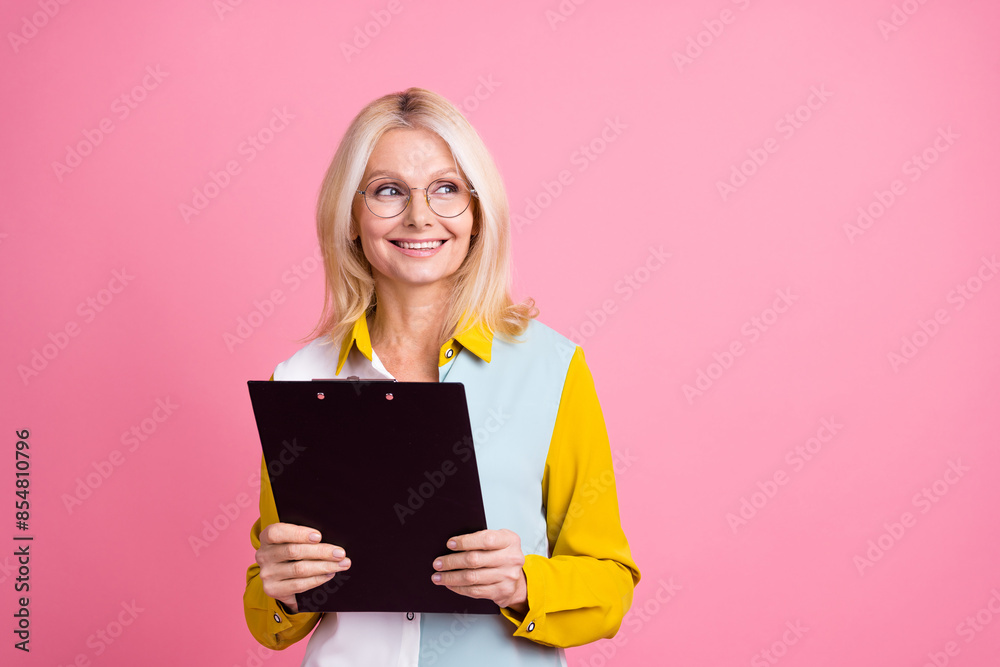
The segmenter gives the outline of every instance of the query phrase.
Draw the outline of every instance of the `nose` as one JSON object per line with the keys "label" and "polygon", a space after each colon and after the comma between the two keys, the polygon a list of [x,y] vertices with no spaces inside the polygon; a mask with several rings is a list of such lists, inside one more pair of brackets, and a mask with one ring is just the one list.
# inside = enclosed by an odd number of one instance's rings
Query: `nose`
{"label": "nose", "polygon": [[[411,188],[411,197],[404,213],[405,223],[417,226],[425,226],[430,224],[434,214],[430,207],[426,192],[426,188]],[[421,195],[417,195],[416,191],[420,191]]]}

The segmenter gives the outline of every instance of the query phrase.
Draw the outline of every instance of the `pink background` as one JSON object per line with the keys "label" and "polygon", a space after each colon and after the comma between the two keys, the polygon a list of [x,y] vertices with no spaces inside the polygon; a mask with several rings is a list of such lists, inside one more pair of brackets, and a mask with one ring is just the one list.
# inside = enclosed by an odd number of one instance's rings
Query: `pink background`
{"label": "pink background", "polygon": [[[994,2],[649,2],[363,3],[192,2],[92,3],[16,0],[0,9],[5,37],[3,167],[6,212],[0,227],[3,309],[0,534],[0,662],[37,665],[258,665],[241,607],[260,452],[245,380],[266,378],[312,327],[322,306],[313,213],[321,177],[349,120],[371,99],[415,84],[432,89],[459,104],[490,147],[505,178],[517,224],[513,237],[517,297],[536,297],[545,323],[584,344],[616,451],[622,520],[644,578],[616,639],[568,651],[570,665],[995,665],[1000,651],[998,342],[1000,306],[998,203],[1000,10]],[[14,651],[14,430],[30,428],[31,654]],[[112,472],[78,504],[65,503],[99,469]],[[268,658],[267,665],[298,665],[303,643]],[[235,344],[240,317],[257,325]],[[859,206],[877,215],[856,230]],[[65,171],[68,147],[86,154]]]}

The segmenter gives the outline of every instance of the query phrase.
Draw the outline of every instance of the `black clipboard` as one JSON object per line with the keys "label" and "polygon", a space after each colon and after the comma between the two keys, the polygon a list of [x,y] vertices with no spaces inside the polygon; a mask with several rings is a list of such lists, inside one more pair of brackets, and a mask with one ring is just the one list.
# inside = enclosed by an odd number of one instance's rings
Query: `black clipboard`
{"label": "black clipboard", "polygon": [[487,528],[464,385],[460,383],[399,382],[392,380],[333,379],[305,381],[247,381],[280,522],[310,526],[322,532],[323,541],[344,547],[352,566],[321,586],[296,596],[299,611],[383,611],[500,614],[494,601],[463,596],[431,581],[433,559],[448,553],[447,538]]}

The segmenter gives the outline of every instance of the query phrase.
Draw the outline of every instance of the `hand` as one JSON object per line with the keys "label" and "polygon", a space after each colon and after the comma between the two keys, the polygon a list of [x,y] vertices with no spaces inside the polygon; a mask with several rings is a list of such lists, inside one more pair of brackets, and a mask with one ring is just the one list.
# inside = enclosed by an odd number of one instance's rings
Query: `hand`
{"label": "hand", "polygon": [[438,572],[431,576],[435,584],[442,585],[455,592],[469,597],[490,599],[501,607],[510,607],[522,615],[527,612],[527,586],[523,566],[525,560],[521,549],[519,536],[509,529],[487,530],[449,538],[448,548],[462,552],[440,556],[433,562],[433,568]]}
{"label": "hand", "polygon": [[260,568],[259,574],[265,594],[281,602],[294,613],[298,612],[295,594],[309,590],[333,578],[337,572],[348,569],[351,564],[343,549],[334,545],[320,543],[321,536],[317,530],[303,526],[276,522],[264,528],[260,535],[261,546],[256,552],[255,558]]}

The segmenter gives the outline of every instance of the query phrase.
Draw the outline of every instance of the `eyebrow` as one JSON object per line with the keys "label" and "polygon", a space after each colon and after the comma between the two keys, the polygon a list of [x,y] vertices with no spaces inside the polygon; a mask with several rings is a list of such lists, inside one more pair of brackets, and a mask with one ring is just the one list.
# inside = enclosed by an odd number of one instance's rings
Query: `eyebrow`
{"label": "eyebrow", "polygon": [[[367,177],[366,181],[369,182],[374,179],[380,177],[385,176],[403,179],[398,173],[391,170],[383,169],[379,169],[374,171]],[[435,172],[430,175],[430,182],[432,182],[441,176],[451,173],[457,176],[460,174],[452,167],[446,167]]]}

